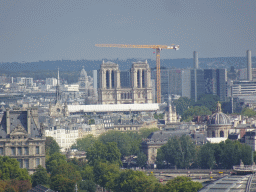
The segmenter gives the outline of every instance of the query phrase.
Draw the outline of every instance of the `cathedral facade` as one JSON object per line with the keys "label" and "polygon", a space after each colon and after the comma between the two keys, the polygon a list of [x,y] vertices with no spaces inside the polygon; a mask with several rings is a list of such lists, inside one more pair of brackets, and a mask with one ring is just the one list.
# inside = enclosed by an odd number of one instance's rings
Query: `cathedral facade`
{"label": "cathedral facade", "polygon": [[151,76],[151,72],[147,61],[143,62],[137,62],[132,64],[132,68],[130,70],[131,83],[131,87],[127,88],[122,88],[120,80],[120,72],[118,64],[110,62],[105,62],[103,61],[101,66],[100,73],[100,86],[98,90],[99,104],[135,104],[148,103],[152,103],[152,93]]}

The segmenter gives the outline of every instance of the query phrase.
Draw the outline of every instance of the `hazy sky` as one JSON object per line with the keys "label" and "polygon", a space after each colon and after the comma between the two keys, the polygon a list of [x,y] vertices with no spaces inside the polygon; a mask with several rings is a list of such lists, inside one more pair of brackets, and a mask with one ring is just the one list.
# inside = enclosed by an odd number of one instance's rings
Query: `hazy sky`
{"label": "hazy sky", "polygon": [[73,60],[88,59],[112,59],[116,58],[123,59],[129,58],[156,59],[152,49],[133,49],[103,48],[95,47],[95,44],[102,43],[133,44],[161,44],[165,45],[176,44],[180,45],[180,51],[168,50],[161,51],[161,58],[192,58],[194,51],[199,51],[199,57],[214,57],[245,56],[248,49],[252,50],[252,55],[256,57],[256,25],[255,21],[256,17],[256,0],[22,0],[18,1],[14,0],[0,0],[0,62],[4,62],[23,61],[27,62],[43,60],[52,60],[69,59]]}

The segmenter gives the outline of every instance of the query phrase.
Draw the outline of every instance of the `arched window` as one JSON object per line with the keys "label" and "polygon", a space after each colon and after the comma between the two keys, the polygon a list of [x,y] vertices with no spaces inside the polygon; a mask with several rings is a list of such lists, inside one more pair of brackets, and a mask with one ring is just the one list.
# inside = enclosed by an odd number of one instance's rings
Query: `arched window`
{"label": "arched window", "polygon": [[114,88],[115,86],[115,76],[114,71],[112,71],[111,76],[111,87]]}
{"label": "arched window", "polygon": [[220,131],[220,137],[224,137],[224,131]]}
{"label": "arched window", "polygon": [[106,71],[106,86],[108,90],[110,88],[109,81],[109,75],[110,77],[109,71]]}
{"label": "arched window", "polygon": [[212,131],[212,137],[215,137],[215,131]]}
{"label": "arched window", "polygon": [[145,72],[147,71],[143,70],[142,73],[142,87],[145,88]]}
{"label": "arched window", "polygon": [[137,87],[140,87],[140,71],[138,69],[137,74]]}

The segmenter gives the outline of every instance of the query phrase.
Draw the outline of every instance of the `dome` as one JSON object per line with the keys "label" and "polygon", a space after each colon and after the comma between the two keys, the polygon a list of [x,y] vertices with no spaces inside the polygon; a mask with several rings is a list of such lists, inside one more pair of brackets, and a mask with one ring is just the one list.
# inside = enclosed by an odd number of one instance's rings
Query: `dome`
{"label": "dome", "polygon": [[221,105],[219,102],[217,105],[217,112],[212,115],[209,120],[209,125],[229,125],[231,124],[230,121],[229,117],[225,114],[221,112]]}
{"label": "dome", "polygon": [[84,66],[80,73],[80,77],[87,77],[87,74],[85,70],[84,71]]}
{"label": "dome", "polygon": [[225,114],[221,112],[216,112],[218,113],[214,113],[210,118],[209,123],[211,125],[229,125],[231,124],[230,121],[229,117]]}

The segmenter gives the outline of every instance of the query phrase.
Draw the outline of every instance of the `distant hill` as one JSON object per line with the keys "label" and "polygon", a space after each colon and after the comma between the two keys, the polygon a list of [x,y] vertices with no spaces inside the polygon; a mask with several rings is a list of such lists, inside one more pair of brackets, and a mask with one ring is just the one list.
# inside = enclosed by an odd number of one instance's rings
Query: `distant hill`
{"label": "distant hill", "polygon": [[[29,72],[38,71],[48,71],[57,70],[58,66],[60,69],[60,71],[80,71],[84,65],[86,71],[99,69],[102,62],[102,60],[78,60],[74,61],[70,60],[58,60],[56,61],[43,61],[24,63],[19,63],[15,62],[9,63],[0,63],[0,73],[11,72],[16,72],[25,71]],[[220,57],[216,58],[199,58],[199,68],[230,68],[230,66],[234,66],[237,69],[246,67],[246,57]],[[193,68],[193,58],[189,59],[161,59],[161,66],[169,68]],[[119,66],[120,70],[127,70],[131,68],[132,63],[138,61],[138,59],[133,59],[121,60],[117,59],[115,60],[109,60],[120,65]],[[148,62],[151,68],[155,68],[156,62],[155,60],[147,59]],[[256,57],[252,57],[253,64],[256,64]],[[105,59],[105,61],[110,61],[106,59]]]}

